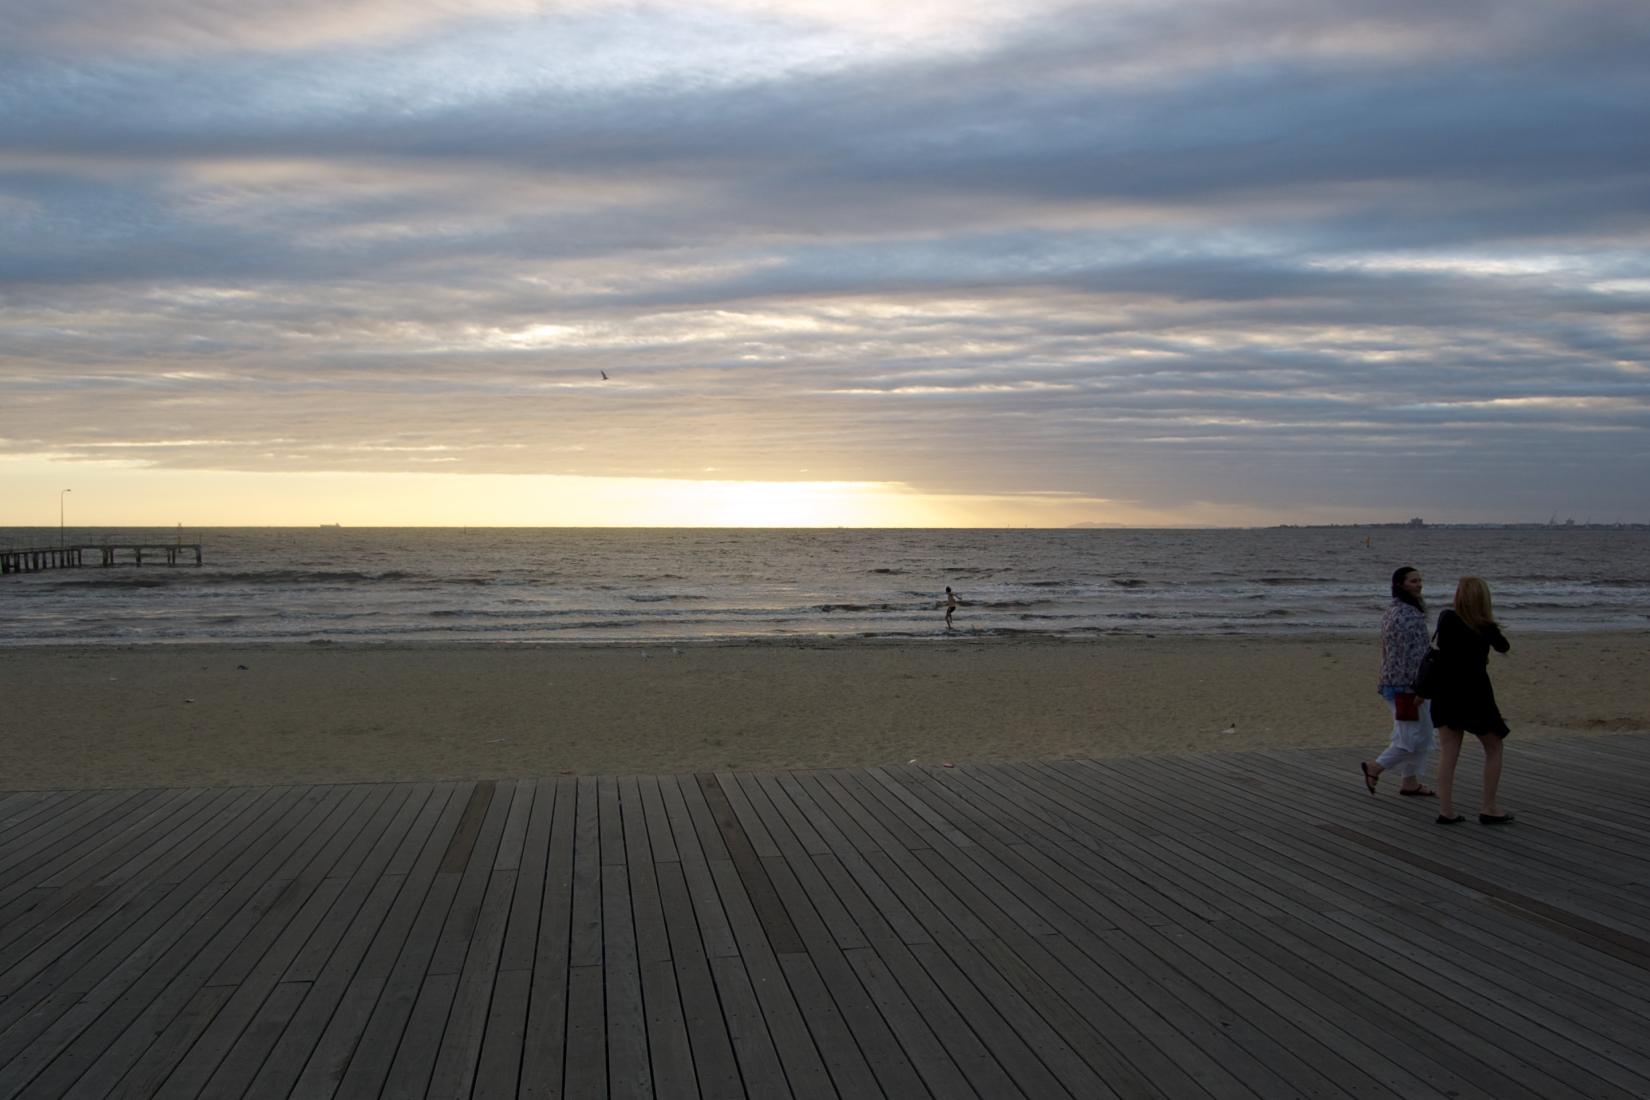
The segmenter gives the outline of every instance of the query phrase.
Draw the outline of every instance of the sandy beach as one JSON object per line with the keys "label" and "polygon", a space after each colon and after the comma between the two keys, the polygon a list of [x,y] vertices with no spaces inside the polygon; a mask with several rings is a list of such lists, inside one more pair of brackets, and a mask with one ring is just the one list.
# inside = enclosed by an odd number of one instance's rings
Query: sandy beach
{"label": "sandy beach", "polygon": [[[951,640],[943,642],[613,646],[160,646],[117,648],[15,648],[1,652],[0,789],[259,784],[851,766],[918,760],[924,763],[1338,745],[1374,753],[1391,728],[1374,689],[1378,643],[1373,639],[1248,637]],[[1513,655],[1492,661],[1492,675],[1515,737],[1650,729],[1650,638],[1643,634],[1550,634],[1515,637]]]}

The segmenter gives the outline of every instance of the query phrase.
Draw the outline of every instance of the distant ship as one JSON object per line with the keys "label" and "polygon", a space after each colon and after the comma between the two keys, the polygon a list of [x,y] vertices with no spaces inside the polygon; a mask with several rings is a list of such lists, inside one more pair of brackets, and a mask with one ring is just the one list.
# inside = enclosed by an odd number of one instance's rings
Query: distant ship
{"label": "distant ship", "polygon": [[333,528],[331,529],[341,528],[341,524],[334,522],[332,523],[325,523],[318,525],[323,529]]}

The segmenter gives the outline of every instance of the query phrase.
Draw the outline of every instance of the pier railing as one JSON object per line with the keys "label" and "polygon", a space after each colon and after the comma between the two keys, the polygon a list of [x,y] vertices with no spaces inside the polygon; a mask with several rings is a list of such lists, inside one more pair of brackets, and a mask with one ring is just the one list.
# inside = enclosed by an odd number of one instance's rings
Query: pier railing
{"label": "pier railing", "polygon": [[202,544],[165,543],[129,544],[94,544],[18,549],[0,549],[0,574],[24,573],[63,568],[77,568],[90,566],[109,567],[122,564],[145,565],[146,556],[150,563],[176,565],[192,557],[194,566],[202,565]]}

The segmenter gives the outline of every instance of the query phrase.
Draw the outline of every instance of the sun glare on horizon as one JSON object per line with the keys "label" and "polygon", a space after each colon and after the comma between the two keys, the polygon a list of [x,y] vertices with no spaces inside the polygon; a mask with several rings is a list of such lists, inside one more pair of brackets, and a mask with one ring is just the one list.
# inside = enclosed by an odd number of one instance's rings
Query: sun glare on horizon
{"label": "sun glare on horizon", "polygon": [[[1018,508],[1013,498],[928,493],[894,482],[708,480],[451,473],[267,473],[160,469],[123,462],[72,462],[0,458],[0,474],[10,490],[0,502],[0,526],[55,527],[61,516],[68,527],[159,527],[306,526],[335,523],[352,526],[851,527],[950,527],[1038,525],[1036,514],[1049,510],[1035,501]],[[1093,509],[1073,516],[1090,518]]]}

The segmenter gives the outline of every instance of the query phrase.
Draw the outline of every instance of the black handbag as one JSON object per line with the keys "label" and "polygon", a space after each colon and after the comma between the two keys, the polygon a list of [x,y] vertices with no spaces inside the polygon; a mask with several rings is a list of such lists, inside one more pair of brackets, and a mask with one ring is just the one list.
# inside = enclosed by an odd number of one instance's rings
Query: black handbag
{"label": "black handbag", "polygon": [[1429,699],[1434,698],[1437,691],[1443,684],[1444,674],[1442,652],[1431,644],[1420,662],[1411,691],[1422,698]]}

